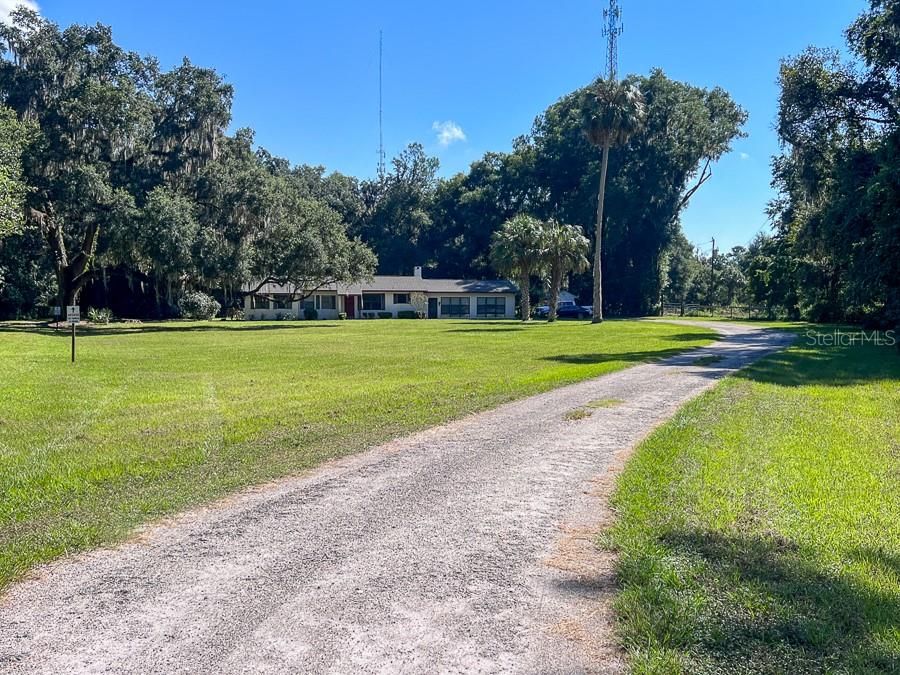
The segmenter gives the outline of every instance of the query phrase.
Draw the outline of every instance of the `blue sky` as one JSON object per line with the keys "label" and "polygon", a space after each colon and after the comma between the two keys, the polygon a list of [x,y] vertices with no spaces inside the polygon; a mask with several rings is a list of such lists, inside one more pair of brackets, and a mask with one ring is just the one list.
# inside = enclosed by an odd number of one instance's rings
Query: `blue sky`
{"label": "blue sky", "polygon": [[[39,0],[40,12],[60,24],[102,22],[112,26],[116,40],[126,48],[157,56],[165,67],[177,64],[185,54],[196,64],[216,68],[236,87],[233,127],[254,127],[260,145],[296,163],[310,163],[362,177],[374,175],[377,159],[377,92],[378,30],[385,31],[385,143],[388,157],[415,140],[441,159],[443,176],[463,170],[487,150],[509,150],[513,138],[528,131],[535,116],[559,97],[589,81],[604,69],[604,45],[600,27],[604,0],[457,0],[453,3],[259,0],[255,2],[160,0],[151,3],[114,0]],[[866,5],[862,0],[757,0],[753,3],[716,0],[622,0],[625,32],[620,44],[620,73],[645,73],[658,65],[671,77],[698,85],[723,87],[749,112],[748,137],[735,143],[734,151],[715,167],[713,179],[699,191],[682,219],[689,239],[706,247],[712,236],[725,248],[745,242],[766,225],[765,206],[771,197],[769,163],[778,146],[773,127],[778,92],[776,81],[779,60],[810,45],[843,46],[842,30]]]}

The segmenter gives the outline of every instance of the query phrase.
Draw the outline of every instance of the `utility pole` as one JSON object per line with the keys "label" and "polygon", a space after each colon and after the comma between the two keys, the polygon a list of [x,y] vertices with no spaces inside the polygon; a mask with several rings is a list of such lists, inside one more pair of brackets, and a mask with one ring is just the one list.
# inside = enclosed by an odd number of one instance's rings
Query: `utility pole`
{"label": "utility pole", "polygon": [[603,34],[607,39],[607,71],[608,77],[611,82],[616,81],[617,77],[617,56],[618,50],[617,45],[618,37],[622,34],[623,30],[621,19],[622,14],[618,4],[618,0],[610,0],[609,4],[609,8],[603,11],[604,23]]}
{"label": "utility pole", "polygon": [[379,32],[379,139],[378,162],[377,172],[379,180],[383,178],[385,174],[385,155],[383,139],[383,32],[381,29]]}
{"label": "utility pole", "polygon": [[712,243],[712,249],[710,261],[710,280],[709,299],[709,303],[712,307],[714,298],[715,278],[714,273],[716,249],[716,242],[714,236],[711,241]]}
{"label": "utility pole", "polygon": [[[608,164],[611,142],[602,142],[602,151],[600,181],[596,211],[595,242],[593,256],[592,323],[598,324],[603,322],[602,281],[602,249],[604,204],[607,178]],[[602,32],[607,39],[607,63],[608,87],[614,87],[617,80],[617,65],[618,37],[622,34],[621,12],[618,6],[618,0],[609,0],[609,8],[603,11],[604,24]]]}

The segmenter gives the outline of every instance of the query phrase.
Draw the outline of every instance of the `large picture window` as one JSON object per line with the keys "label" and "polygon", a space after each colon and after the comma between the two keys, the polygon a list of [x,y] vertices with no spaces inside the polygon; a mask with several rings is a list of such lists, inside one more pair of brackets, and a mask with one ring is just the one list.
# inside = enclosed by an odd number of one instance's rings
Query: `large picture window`
{"label": "large picture window", "polygon": [[506,314],[506,297],[477,297],[477,317],[489,318],[504,317]]}
{"label": "large picture window", "polygon": [[441,315],[444,317],[466,317],[470,316],[470,301],[468,297],[441,297]]}
{"label": "large picture window", "polygon": [[272,301],[272,309],[290,309],[293,301],[293,297],[288,294],[274,294]]}
{"label": "large picture window", "polygon": [[383,311],[385,308],[385,298],[384,294],[367,293],[363,293],[363,311]]}
{"label": "large picture window", "polygon": [[268,298],[261,296],[257,295],[253,295],[251,298],[251,309],[269,309],[269,302]]}
{"label": "large picture window", "polygon": [[327,310],[332,310],[336,309],[336,296],[332,295],[321,295],[317,297],[319,298],[320,309]]}

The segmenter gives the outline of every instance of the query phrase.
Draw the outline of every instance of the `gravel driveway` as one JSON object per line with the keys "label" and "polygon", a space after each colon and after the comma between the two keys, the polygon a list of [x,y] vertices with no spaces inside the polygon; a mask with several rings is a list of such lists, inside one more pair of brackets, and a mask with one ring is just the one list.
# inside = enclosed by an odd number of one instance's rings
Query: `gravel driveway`
{"label": "gravel driveway", "polygon": [[[725,337],[712,346],[657,363],[646,364],[515,402],[328,464],[305,475],[276,482],[148,528],[128,543],[45,566],[10,590],[0,602],[0,672],[232,673],[267,672],[391,673],[396,672],[508,672],[539,673],[615,672],[621,664],[608,636],[605,598],[610,590],[609,562],[590,542],[601,524],[611,477],[629,449],[675,410],[728,373],[791,342],[786,334],[745,326],[713,324]],[[695,359],[711,354],[723,359],[700,367]],[[597,401],[589,416],[570,412]]]}

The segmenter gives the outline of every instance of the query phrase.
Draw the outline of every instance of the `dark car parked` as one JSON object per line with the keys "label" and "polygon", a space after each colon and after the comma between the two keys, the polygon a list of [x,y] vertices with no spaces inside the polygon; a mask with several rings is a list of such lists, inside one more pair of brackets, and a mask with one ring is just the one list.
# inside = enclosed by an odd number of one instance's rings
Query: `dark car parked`
{"label": "dark car parked", "polygon": [[[591,316],[591,308],[575,304],[574,302],[563,301],[559,303],[557,310],[557,318],[566,318],[583,319]],[[536,308],[536,315],[541,318],[547,318],[549,315],[549,306],[543,305]]]}

